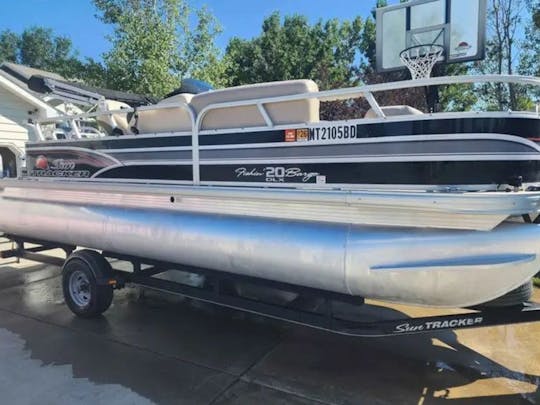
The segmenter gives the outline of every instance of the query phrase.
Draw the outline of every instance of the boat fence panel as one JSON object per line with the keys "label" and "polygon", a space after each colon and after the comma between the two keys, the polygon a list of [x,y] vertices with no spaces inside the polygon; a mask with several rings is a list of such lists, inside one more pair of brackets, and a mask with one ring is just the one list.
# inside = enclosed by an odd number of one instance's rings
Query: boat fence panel
{"label": "boat fence panel", "polygon": [[[212,111],[241,107],[251,106],[256,108],[264,120],[265,126],[257,129],[271,129],[277,127],[266,110],[270,104],[314,99],[324,102],[339,101],[360,98],[364,98],[369,104],[378,119],[388,119],[374,94],[380,92],[412,88],[445,85],[491,83],[499,83],[527,85],[540,87],[540,78],[527,76],[511,75],[476,75],[474,76],[457,76],[437,77],[376,84],[357,87],[311,92],[306,93],[218,103],[211,104],[205,107],[197,114],[188,103],[181,103],[161,104],[116,110],[101,111],[75,115],[64,115],[35,121],[33,125],[40,141],[46,142],[40,124],[65,122],[69,123],[76,139],[82,139],[82,134],[77,121],[102,116],[107,116],[111,117],[115,114],[126,114],[141,111],[181,108],[188,112],[192,125],[191,135],[192,141],[191,149],[192,155],[192,181],[194,185],[200,185],[200,147],[199,136],[203,132],[202,123],[206,115]],[[229,128],[230,131],[245,132],[247,128]],[[540,116],[540,112],[537,108],[536,115]],[[213,129],[210,133],[217,133]]]}

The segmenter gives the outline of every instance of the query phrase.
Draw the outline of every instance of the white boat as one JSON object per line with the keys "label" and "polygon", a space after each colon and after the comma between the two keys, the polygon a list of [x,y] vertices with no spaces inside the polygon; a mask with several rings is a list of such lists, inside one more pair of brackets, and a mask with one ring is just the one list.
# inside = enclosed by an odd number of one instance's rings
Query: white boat
{"label": "white boat", "polygon": [[[325,92],[315,92],[224,102],[232,93],[239,97],[254,91],[252,87],[208,93],[215,102],[198,109],[185,102],[64,117],[74,127],[67,139],[44,139],[27,145],[28,177],[0,182],[0,230],[10,235],[79,246],[261,278],[356,296],[423,305],[461,307],[481,304],[503,295],[525,283],[540,269],[540,229],[536,224],[508,223],[511,218],[536,218],[540,205],[540,191],[536,191],[540,148],[529,137],[536,137],[540,118],[537,113],[454,113],[451,119],[447,113],[430,114],[384,115],[385,107],[378,106],[372,93],[390,88],[488,80],[540,84],[537,78],[491,76],[436,78]],[[344,183],[312,165],[334,164],[363,165],[367,159],[416,165],[417,160],[443,167],[448,156],[435,149],[441,141],[444,149],[452,148],[452,169],[473,179],[447,184],[422,183],[423,172],[406,184],[391,184],[400,175],[386,169],[384,184]],[[316,99],[339,99],[364,96],[382,116],[337,123],[294,123],[275,124],[265,106],[295,103],[303,116]],[[145,114],[163,127],[171,117],[177,126],[181,111],[189,124],[186,131],[126,135],[110,134],[86,136],[77,130],[77,122],[105,114],[116,123],[130,112],[140,125]],[[444,127],[449,120],[463,127],[481,128],[487,121],[517,133],[451,133],[453,126],[443,135],[384,133],[380,136],[359,136],[364,129],[401,125],[411,128]],[[224,128],[244,108],[255,108],[263,116],[263,127],[204,129],[204,118],[214,111],[222,112],[211,121],[217,126],[224,118]],[[318,128],[345,128],[357,128],[353,138],[333,140],[315,139]],[[235,173],[244,168],[236,181],[218,181],[206,176],[210,173],[228,173],[228,166]],[[496,175],[512,173],[511,180],[490,183],[482,180],[496,164]],[[282,141],[246,143],[246,139],[263,138],[279,135]],[[387,148],[378,156],[366,154],[374,144]],[[410,143],[413,153],[398,155],[403,143]],[[479,173],[469,172],[459,164],[474,164]],[[300,152],[313,157],[294,157]],[[299,132],[309,137],[299,141]],[[293,87],[311,85],[295,82]],[[526,125],[528,133],[518,133]],[[295,141],[287,138],[294,131]]]}
{"label": "white boat", "polygon": [[[28,173],[25,178],[0,183],[0,230],[12,237],[85,247],[134,258],[140,264],[145,259],[250,277],[272,284],[307,287],[348,296],[444,307],[465,307],[484,304],[507,294],[528,282],[540,268],[540,228],[537,224],[540,201],[540,111],[480,111],[438,112],[433,90],[439,86],[488,84],[540,87],[539,77],[489,75],[428,78],[436,63],[460,63],[484,58],[486,1],[417,0],[377,9],[377,66],[379,73],[409,68],[413,80],[323,91],[310,79],[257,84],[210,91],[193,81],[154,105],[147,105],[144,97],[106,92],[75,84],[34,76],[29,85],[51,97],[91,104],[96,112],[35,122],[37,141],[26,144]],[[324,121],[319,113],[321,102],[361,99],[370,107],[360,116],[340,121]],[[426,88],[426,111],[404,105],[380,105],[380,92],[408,90]],[[66,286],[78,284],[81,256],[102,262],[96,277],[109,272],[102,256],[87,252],[73,258],[73,272],[65,271]],[[45,131],[55,124],[63,133]]]}

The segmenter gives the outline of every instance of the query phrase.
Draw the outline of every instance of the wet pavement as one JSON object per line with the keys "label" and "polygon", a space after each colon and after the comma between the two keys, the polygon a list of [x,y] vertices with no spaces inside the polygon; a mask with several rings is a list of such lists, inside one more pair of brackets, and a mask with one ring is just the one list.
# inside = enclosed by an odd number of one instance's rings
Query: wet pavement
{"label": "wet pavement", "polygon": [[[116,293],[112,307],[100,319],[84,320],[74,317],[63,302],[58,269],[24,261],[0,260],[0,391],[3,403],[32,404],[55,403],[166,404],[432,404],[447,401],[460,404],[540,404],[540,323],[386,338],[354,338],[339,336],[177,298],[166,300],[154,294],[141,295],[137,289],[127,289]],[[392,314],[430,314],[422,309],[393,306],[385,311]],[[536,290],[534,299],[540,302],[540,291]]]}

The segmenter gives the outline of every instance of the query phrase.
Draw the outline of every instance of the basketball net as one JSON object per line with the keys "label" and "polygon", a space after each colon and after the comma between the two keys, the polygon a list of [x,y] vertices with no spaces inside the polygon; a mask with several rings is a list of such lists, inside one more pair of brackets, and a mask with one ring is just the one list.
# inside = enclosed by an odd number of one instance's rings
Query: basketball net
{"label": "basketball net", "polygon": [[430,77],[432,69],[444,52],[444,48],[442,46],[435,44],[431,44],[429,45],[419,45],[407,48],[400,53],[400,58],[402,62],[410,71],[412,79],[415,80]]}

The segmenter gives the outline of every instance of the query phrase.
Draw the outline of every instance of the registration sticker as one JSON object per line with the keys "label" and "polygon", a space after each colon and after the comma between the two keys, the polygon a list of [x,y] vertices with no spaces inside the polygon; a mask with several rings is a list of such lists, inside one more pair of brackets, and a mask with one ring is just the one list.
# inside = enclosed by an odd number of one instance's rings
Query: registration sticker
{"label": "registration sticker", "polygon": [[285,142],[296,142],[297,138],[296,137],[296,130],[294,129],[289,129],[285,130]]}
{"label": "registration sticker", "polygon": [[303,142],[308,141],[309,137],[309,130],[307,129],[299,129],[297,130],[296,131],[296,141],[301,142]]}

